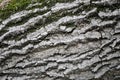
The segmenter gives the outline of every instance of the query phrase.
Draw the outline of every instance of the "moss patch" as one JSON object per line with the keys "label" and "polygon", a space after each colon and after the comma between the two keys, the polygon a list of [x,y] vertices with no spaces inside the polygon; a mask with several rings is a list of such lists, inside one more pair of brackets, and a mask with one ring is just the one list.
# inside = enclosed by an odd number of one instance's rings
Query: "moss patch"
{"label": "moss patch", "polygon": [[0,4],[2,1],[4,0],[0,0]]}
{"label": "moss patch", "polygon": [[[12,0],[3,8],[5,9],[0,9],[0,18],[3,19],[7,18],[7,17],[16,12],[22,10],[26,8],[29,4],[39,2],[37,3],[42,3],[42,5],[38,6],[39,8],[45,6],[50,7],[54,5],[56,4],[54,3],[60,2],[58,3],[67,2],[71,2],[75,0]],[[1,1],[3,0],[0,0]]]}
{"label": "moss patch", "polygon": [[21,10],[29,4],[31,3],[31,0],[12,0],[3,8],[5,9],[0,9],[0,18],[4,19],[10,15],[11,14],[16,12],[17,11]]}

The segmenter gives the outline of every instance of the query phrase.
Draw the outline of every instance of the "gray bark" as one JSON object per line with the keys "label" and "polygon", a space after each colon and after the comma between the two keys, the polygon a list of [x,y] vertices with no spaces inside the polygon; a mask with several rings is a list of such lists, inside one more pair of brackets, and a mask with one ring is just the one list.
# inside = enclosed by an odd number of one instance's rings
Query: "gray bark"
{"label": "gray bark", "polygon": [[59,0],[56,2],[53,0],[46,0],[46,4],[41,7],[37,7],[44,3],[39,3],[31,4],[24,10],[11,15],[11,16],[1,21],[0,26],[0,80],[120,80],[120,5],[119,0],[95,0],[91,1],[87,0]]}

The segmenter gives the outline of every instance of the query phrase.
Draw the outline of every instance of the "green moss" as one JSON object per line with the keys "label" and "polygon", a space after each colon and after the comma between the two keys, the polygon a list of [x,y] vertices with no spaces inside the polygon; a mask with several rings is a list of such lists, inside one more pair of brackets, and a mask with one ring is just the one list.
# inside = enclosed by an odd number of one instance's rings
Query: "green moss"
{"label": "green moss", "polygon": [[[60,2],[58,3],[67,2],[71,2],[75,0],[11,0],[8,5],[5,5],[7,6],[3,9],[0,9],[0,18],[4,19],[8,17],[8,15],[9,17],[11,13],[12,14],[18,11],[25,9],[25,7],[29,5],[30,3],[34,3],[39,2],[43,4],[38,6],[36,6],[40,8],[44,6],[50,7],[54,5],[56,4],[54,3]],[[1,1],[3,0],[0,0]]]}
{"label": "green moss", "polygon": [[0,0],[0,4],[2,1],[4,0]]}
{"label": "green moss", "polygon": [[3,8],[5,9],[0,9],[0,18],[4,19],[5,18],[9,16],[11,14],[16,12],[17,11],[21,10],[29,4],[31,3],[31,0],[12,0]]}

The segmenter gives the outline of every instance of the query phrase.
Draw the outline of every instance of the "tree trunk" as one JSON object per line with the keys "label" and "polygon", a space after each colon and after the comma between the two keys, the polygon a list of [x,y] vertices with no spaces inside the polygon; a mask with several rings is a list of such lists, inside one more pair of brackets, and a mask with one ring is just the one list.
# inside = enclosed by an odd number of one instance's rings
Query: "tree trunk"
{"label": "tree trunk", "polygon": [[119,0],[61,0],[46,0],[46,3],[35,3],[31,4],[23,10],[14,14],[7,18],[1,21],[0,26],[0,80],[120,80],[120,5]]}

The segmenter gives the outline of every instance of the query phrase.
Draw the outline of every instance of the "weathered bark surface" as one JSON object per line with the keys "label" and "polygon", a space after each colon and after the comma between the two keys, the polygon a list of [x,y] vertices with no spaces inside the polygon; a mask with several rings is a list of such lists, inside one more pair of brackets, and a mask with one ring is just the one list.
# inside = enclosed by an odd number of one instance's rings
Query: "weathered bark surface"
{"label": "weathered bark surface", "polygon": [[92,1],[86,0],[56,0],[47,0],[45,5],[39,8],[38,6],[44,3],[39,3],[31,4],[26,8],[27,9],[12,15],[8,18],[6,20],[2,20],[0,24],[0,80],[120,80],[120,5],[119,0],[96,0]]}

